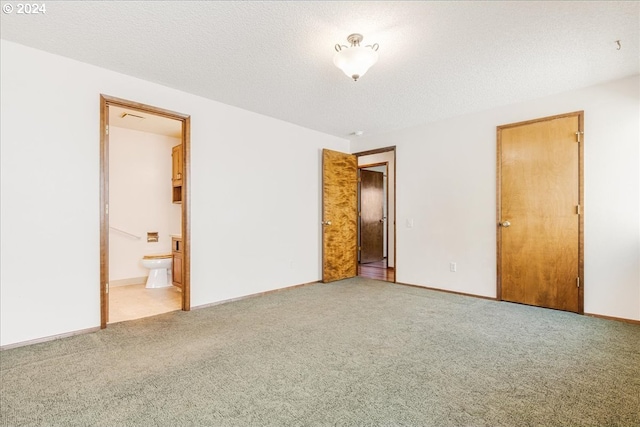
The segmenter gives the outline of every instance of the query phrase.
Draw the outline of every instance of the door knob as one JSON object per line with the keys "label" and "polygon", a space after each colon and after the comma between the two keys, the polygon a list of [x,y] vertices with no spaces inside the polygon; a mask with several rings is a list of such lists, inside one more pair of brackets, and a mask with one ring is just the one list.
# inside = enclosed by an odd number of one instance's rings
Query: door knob
{"label": "door knob", "polygon": [[329,220],[328,221],[324,221],[323,220],[322,225],[331,225],[331,221]]}
{"label": "door knob", "polygon": [[505,222],[501,222],[500,224],[502,227],[506,227],[505,228],[510,226],[512,224],[508,221],[503,221]]}

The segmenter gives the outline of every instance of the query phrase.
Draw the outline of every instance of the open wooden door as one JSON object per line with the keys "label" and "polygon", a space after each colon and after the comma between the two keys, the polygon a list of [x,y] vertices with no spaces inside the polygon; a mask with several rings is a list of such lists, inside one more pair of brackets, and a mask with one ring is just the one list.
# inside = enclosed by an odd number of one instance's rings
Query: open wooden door
{"label": "open wooden door", "polygon": [[385,226],[384,209],[384,174],[381,172],[360,169],[360,263],[370,263],[384,260],[384,230]]}
{"label": "open wooden door", "polygon": [[498,127],[498,298],[503,300],[575,312],[583,312],[582,272],[583,268],[582,167],[582,112]]}
{"label": "open wooden door", "polygon": [[323,149],[323,183],[322,192],[323,214],[322,226],[323,256],[323,282],[330,282],[357,276],[357,159],[354,155]]}

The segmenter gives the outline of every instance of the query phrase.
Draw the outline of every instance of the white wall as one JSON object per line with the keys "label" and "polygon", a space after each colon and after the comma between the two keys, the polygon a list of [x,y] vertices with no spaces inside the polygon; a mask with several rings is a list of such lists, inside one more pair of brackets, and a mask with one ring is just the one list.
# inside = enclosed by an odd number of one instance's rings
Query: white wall
{"label": "white wall", "polygon": [[99,93],[105,94],[191,115],[191,213],[192,257],[191,262],[192,306],[200,305],[320,279],[320,156],[322,147],[349,152],[348,141],[141,80],[2,40],[0,46],[1,203],[0,208],[0,346],[99,326]]}
{"label": "white wall", "polygon": [[[149,271],[140,263],[144,255],[171,253],[171,234],[181,234],[181,205],[172,203],[172,147],[181,144],[181,139],[167,136],[110,126],[109,135],[109,226],[141,237],[137,239],[111,228],[109,235],[109,281],[146,277]],[[147,242],[147,232],[159,232],[159,242]]]}
{"label": "white wall", "polygon": [[388,233],[388,267],[395,267],[395,235],[394,224],[396,220],[394,201],[395,195],[395,165],[394,152],[390,151],[389,152],[377,153],[358,157],[358,165],[364,165],[388,162],[387,178],[385,181],[388,187],[388,207],[387,218],[389,235]]}
{"label": "white wall", "polygon": [[[640,77],[633,77],[520,104],[512,105],[432,123],[379,136],[363,137],[352,140],[352,153],[396,144],[397,156],[397,281],[490,297],[496,297],[496,126],[579,110],[585,110],[585,308],[585,312],[640,321]],[[457,262],[457,273],[448,272],[450,261]],[[407,228],[407,220],[413,220],[413,228]]]}

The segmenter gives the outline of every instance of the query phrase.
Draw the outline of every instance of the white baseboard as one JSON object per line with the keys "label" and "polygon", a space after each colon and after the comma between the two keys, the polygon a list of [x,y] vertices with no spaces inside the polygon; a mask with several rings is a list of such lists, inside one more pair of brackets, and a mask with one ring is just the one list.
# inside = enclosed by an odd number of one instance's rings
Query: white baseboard
{"label": "white baseboard", "polygon": [[253,298],[266,295],[272,293],[288,290],[295,288],[317,284],[321,284],[322,282],[318,281],[316,282],[312,282],[289,286],[287,287],[256,293],[238,297],[205,304],[191,307],[192,310],[197,309],[202,309],[233,302],[239,301],[250,298]]}
{"label": "white baseboard", "polygon": [[8,350],[14,348],[37,344],[77,335],[96,332],[100,330],[100,327],[91,328],[80,330],[70,332],[51,336],[26,341],[0,346],[0,351]]}

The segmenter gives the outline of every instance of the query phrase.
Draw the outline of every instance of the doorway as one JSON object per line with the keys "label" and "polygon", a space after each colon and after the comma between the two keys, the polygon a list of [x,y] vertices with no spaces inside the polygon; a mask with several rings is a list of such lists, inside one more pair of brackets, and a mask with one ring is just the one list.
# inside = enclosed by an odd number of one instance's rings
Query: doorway
{"label": "doorway", "polygon": [[582,313],[584,293],[584,232],[583,138],[584,112],[571,113],[497,127],[497,217],[498,299],[501,300]]}
{"label": "doorway", "polygon": [[388,225],[389,199],[389,180],[388,174],[389,163],[359,165],[358,212],[358,275],[386,281],[394,281],[394,267],[389,268],[389,229]]}
{"label": "doorway", "polygon": [[358,259],[360,264],[384,263],[386,267],[387,253],[387,231],[386,222],[387,200],[387,167],[386,163],[381,165],[359,166],[359,209],[358,216],[359,254]]}
{"label": "doorway", "polygon": [[[395,267],[396,263],[395,240],[395,146],[352,154],[343,153],[325,149],[322,152],[322,281],[326,283],[360,275],[377,279],[395,282]],[[358,197],[358,164],[364,165],[381,164],[388,164],[388,210],[387,214],[388,234],[386,239],[387,253],[386,266],[379,265],[363,270],[359,268]]]}
{"label": "doorway", "polygon": [[[185,311],[190,310],[190,257],[189,194],[190,116],[113,97],[101,95],[100,121],[101,125],[100,152],[101,161],[100,188],[101,211],[100,216],[100,306],[101,328],[105,328],[109,320],[109,300],[112,293],[115,298],[123,298],[123,287],[132,295],[144,295],[139,292],[148,292],[143,298],[152,302],[148,294],[155,293],[156,307],[149,310],[169,311],[180,308]],[[168,273],[169,280],[181,289],[180,293],[169,283],[170,288],[175,294],[171,295],[162,287],[167,281],[154,282],[151,289],[145,289],[145,285],[135,286],[114,287],[115,282],[123,282],[127,280],[113,280],[116,276],[111,277],[109,263],[110,235],[117,235],[120,240],[154,242],[161,238],[164,246],[168,247],[169,231],[165,230],[162,236],[152,232],[144,233],[137,230],[133,232],[110,221],[109,205],[112,201],[112,214],[116,213],[117,199],[111,200],[109,192],[121,187],[114,180],[110,186],[109,161],[110,157],[110,134],[116,137],[126,134],[127,129],[121,129],[122,123],[113,123],[110,133],[110,111],[112,115],[116,111],[122,111],[141,120],[146,118],[157,126],[169,125],[178,126],[175,137],[162,142],[169,145],[161,149],[168,152],[166,156],[178,154],[181,158],[181,165],[179,186],[175,186],[175,177],[171,176],[170,165],[164,181],[161,176],[155,179],[167,184],[174,205],[172,213],[177,224],[171,232],[179,242],[179,255],[181,260],[180,279],[172,278]],[[175,239],[171,237],[171,246],[168,251],[174,253],[172,264],[175,264]],[[131,129],[139,128],[138,136],[144,135],[144,125],[132,125]],[[171,147],[171,140],[180,142],[176,147]],[[119,220],[123,223],[126,216],[119,215]],[[114,151],[119,146],[112,140]],[[155,256],[153,262],[165,257]],[[171,164],[171,159],[166,157],[167,164]],[[139,317],[145,317],[144,310]],[[175,266],[170,271],[176,272]],[[118,194],[113,192],[112,198]]]}
{"label": "doorway", "polygon": [[[395,246],[395,184],[396,170],[395,147],[387,147],[374,150],[356,153],[360,173],[359,210],[359,241],[358,275],[391,282],[395,282],[396,261]],[[376,212],[365,212],[372,207]],[[370,193],[370,197],[365,197],[365,191]],[[374,236],[367,236],[368,232]]]}

